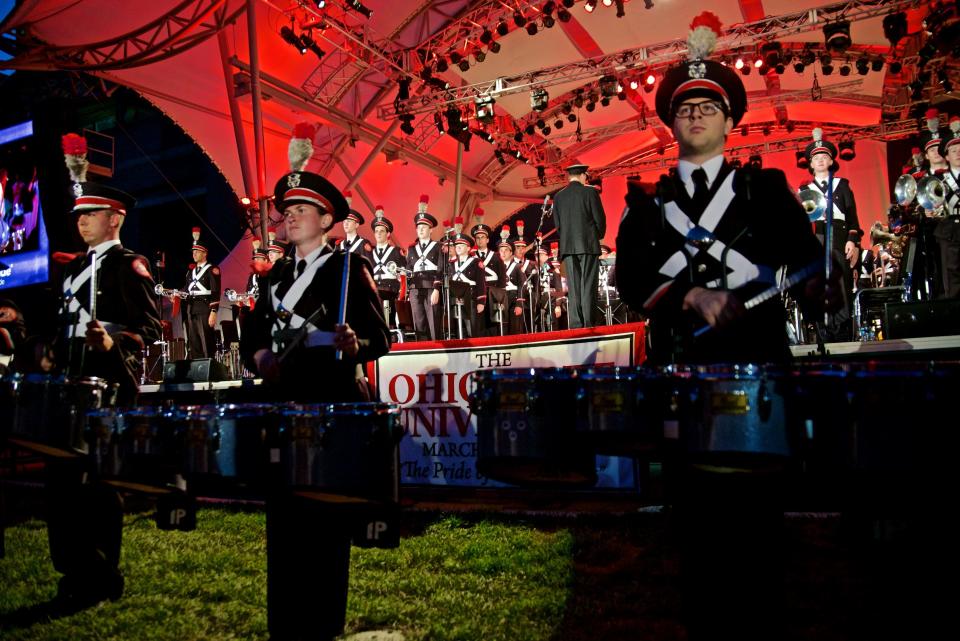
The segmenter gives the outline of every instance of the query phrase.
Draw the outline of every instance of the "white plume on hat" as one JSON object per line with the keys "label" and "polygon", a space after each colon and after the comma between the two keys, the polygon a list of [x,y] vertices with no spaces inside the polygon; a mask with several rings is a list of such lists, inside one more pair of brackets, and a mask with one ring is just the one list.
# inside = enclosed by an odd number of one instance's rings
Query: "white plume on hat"
{"label": "white plume on hat", "polygon": [[688,55],[689,60],[702,60],[707,58],[715,49],[720,33],[721,23],[717,15],[705,10],[691,22],[691,29],[687,37]]}
{"label": "white plume on hat", "polygon": [[812,136],[814,141],[818,143],[822,142],[823,136],[823,128],[817,127],[812,130]]}
{"label": "white plume on hat", "polygon": [[288,146],[288,157],[291,171],[303,171],[313,154],[313,139],[317,130],[314,125],[310,123],[303,122],[295,125],[291,139]]}
{"label": "white plume on hat", "polygon": [[85,182],[89,163],[87,159],[87,142],[85,138],[76,134],[71,133],[62,136],[62,146],[64,153],[65,162],[73,182],[78,183]]}
{"label": "white plume on hat", "polygon": [[423,193],[420,197],[418,207],[418,213],[426,213],[428,205],[429,200],[429,196]]}

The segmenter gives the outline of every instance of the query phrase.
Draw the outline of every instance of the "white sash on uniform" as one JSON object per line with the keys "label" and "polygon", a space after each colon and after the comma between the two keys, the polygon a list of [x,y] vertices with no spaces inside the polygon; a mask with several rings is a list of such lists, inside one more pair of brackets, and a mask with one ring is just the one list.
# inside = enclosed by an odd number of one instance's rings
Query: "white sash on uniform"
{"label": "white sash on uniform", "polygon": [[392,246],[388,246],[385,251],[382,257],[378,256],[378,249],[374,249],[373,254],[373,274],[375,278],[379,280],[386,279],[397,279],[396,274],[392,274],[387,270],[386,266],[395,248]]}
{"label": "white sash on uniform", "polygon": [[[846,221],[846,216],[842,209],[837,204],[836,199],[834,196],[833,207],[833,220],[841,220]],[[819,184],[818,185],[815,181],[808,184],[809,188],[818,190],[826,196],[826,192],[823,192]],[[841,178],[835,177],[833,179],[833,193],[836,194],[840,179]],[[824,212],[815,222],[826,221],[826,212]]]}
{"label": "white sash on uniform", "polygon": [[506,283],[505,288],[506,291],[517,291],[518,287],[510,280],[510,277],[515,268],[517,267],[518,263],[516,259],[514,259],[507,268],[505,274]]}
{"label": "white sash on uniform", "polygon": [[439,269],[437,265],[428,259],[427,256],[436,244],[436,241],[431,241],[424,250],[418,241],[414,246],[417,253],[418,259],[415,263],[413,272],[436,271]]}
{"label": "white sash on uniform", "polygon": [[[273,284],[270,291],[273,308],[279,314],[282,310],[290,314],[290,319],[286,326],[281,325],[279,317],[273,328],[274,332],[281,330],[287,327],[295,329],[301,327],[307,319],[292,311],[295,307],[312,281],[315,274],[333,254],[332,252],[323,254],[308,265],[287,291],[282,300],[276,295],[280,283]],[[332,344],[333,332],[322,332],[310,323],[306,343],[307,347]],[[273,351],[278,351],[279,347],[274,340],[273,345]]]}
{"label": "white sash on uniform", "polygon": [[476,281],[467,278],[463,273],[466,268],[475,260],[475,257],[471,257],[461,264],[455,264],[454,269],[454,273],[452,280],[465,283],[475,287]]}
{"label": "white sash on uniform", "polygon": [[[76,295],[76,291],[90,279],[90,270],[86,260],[84,266],[76,278],[68,276],[63,283],[63,293],[68,306],[68,313],[78,313],[78,320],[68,330],[68,336],[72,338],[86,334],[86,325],[90,322],[91,318],[89,311],[84,307]],[[96,256],[96,271],[98,275],[106,252]]]}
{"label": "white sash on uniform", "polygon": [[200,283],[199,280],[211,266],[211,263],[207,263],[200,269],[194,268],[190,283],[187,289],[188,293],[195,296],[205,296],[212,295],[212,291]]}

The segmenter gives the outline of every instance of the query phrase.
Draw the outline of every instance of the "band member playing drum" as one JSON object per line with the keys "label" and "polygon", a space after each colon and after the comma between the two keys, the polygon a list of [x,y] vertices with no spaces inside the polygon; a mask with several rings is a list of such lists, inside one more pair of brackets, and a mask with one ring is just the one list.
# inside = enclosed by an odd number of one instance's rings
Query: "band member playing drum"
{"label": "band member playing drum", "polygon": [[385,317],[391,328],[395,328],[395,307],[401,287],[399,269],[405,269],[405,258],[400,249],[390,243],[392,233],[394,228],[392,222],[384,216],[383,207],[378,205],[375,214],[375,218],[372,224],[376,243],[372,253],[373,276],[381,299],[384,304]]}
{"label": "band member playing drum", "polygon": [[216,320],[221,294],[221,274],[219,268],[207,262],[208,250],[205,244],[200,241],[200,227],[194,227],[192,231],[193,243],[191,250],[194,262],[187,270],[185,290],[189,296],[183,306],[184,324],[188,340],[188,358],[209,358],[214,356],[216,348],[215,334]]}
{"label": "band member playing drum", "polygon": [[501,240],[498,246],[498,251],[501,262],[505,265],[504,275],[507,300],[502,312],[505,328],[504,333],[510,335],[523,333],[523,305],[525,301],[524,291],[525,277],[522,270],[521,261],[514,256],[514,246],[509,237],[510,230],[508,225],[504,225],[501,234]]}
{"label": "band member playing drum", "polygon": [[[751,168],[735,169],[723,157],[725,139],[744,115],[747,97],[740,77],[733,68],[705,58],[711,53],[720,32],[719,18],[707,11],[693,20],[688,41],[689,61],[668,69],[658,86],[655,103],[661,122],[668,123],[678,144],[679,161],[675,175],[662,177],[654,193],[646,193],[636,181],[628,181],[627,207],[621,221],[617,241],[617,285],[623,300],[650,318],[651,344],[647,358],[654,363],[685,362],[749,362],[784,361],[790,357],[782,304],[778,295],[747,310],[746,302],[777,283],[776,272],[782,266],[822,268],[826,259],[804,212],[780,170]],[[747,475],[707,473],[680,463],[671,492],[675,500],[680,545],[685,620],[689,639],[729,638],[760,639],[781,637],[782,612],[778,539],[784,510],[763,494],[774,484],[766,479],[757,484]],[[812,314],[823,299],[823,280],[821,276],[795,288]],[[839,290],[840,272],[835,270],[832,284]],[[832,303],[837,304],[839,291],[832,293]]]}
{"label": "band member playing drum", "polygon": [[[283,215],[287,239],[295,246],[293,254],[277,261],[261,285],[262,295],[241,341],[241,353],[248,367],[263,377],[276,399],[318,403],[368,402],[373,396],[364,374],[364,365],[388,352],[390,341],[369,263],[353,255],[331,249],[326,239],[333,226],[349,215],[348,203],[337,189],[322,176],[303,170],[312,155],[313,126],[298,124],[290,144],[291,172],[280,178],[275,188],[275,205]],[[271,638],[292,639],[308,638],[331,639],[342,632],[345,618],[350,547],[349,516],[321,496],[304,498],[280,487],[267,495],[268,626]],[[339,321],[345,304],[345,323]]]}
{"label": "band member playing drum", "polygon": [[[345,238],[339,240],[336,246],[337,250],[342,251],[348,251],[360,256],[364,257],[372,262],[371,254],[372,248],[371,243],[358,234],[358,227],[364,224],[364,219],[362,215],[351,207],[345,220],[341,223],[345,234]],[[348,191],[343,194],[348,203],[348,208],[352,203],[352,194]]]}
{"label": "band member playing drum", "polygon": [[[138,389],[140,357],[145,346],[161,338],[161,323],[154,295],[154,282],[146,259],[121,246],[119,235],[123,223],[135,204],[133,197],[109,186],[86,182],[86,140],[73,134],[64,137],[64,150],[72,178],[77,230],[88,249],[64,268],[62,334],[57,346],[57,364],[70,377],[99,377],[118,385],[118,403],[133,404]],[[83,608],[103,600],[120,598],[125,583],[118,567],[122,536],[122,505],[118,493],[90,479],[84,457],[64,456],[48,461],[48,530],[53,567],[64,575],[59,582],[55,604],[66,611]],[[92,269],[96,279],[96,297],[91,301]]]}
{"label": "band member playing drum", "polygon": [[949,132],[944,135],[940,143],[939,149],[941,156],[947,160],[948,166],[941,176],[944,183],[946,196],[943,219],[937,223],[933,233],[939,245],[944,294],[946,298],[960,298],[960,117],[955,116],[950,119]]}
{"label": "band member playing drum", "polygon": [[[808,171],[813,175],[813,181],[800,187],[818,190],[826,197],[831,189],[828,180],[832,174],[832,225],[833,249],[843,256],[842,264],[846,302],[843,309],[831,316],[831,324],[824,328],[824,341],[852,341],[852,328],[851,313],[852,307],[853,275],[852,267],[857,263],[860,243],[863,233],[858,218],[855,198],[847,179],[835,175],[840,167],[836,146],[823,138],[822,129],[816,127],[813,131],[813,141],[806,146],[805,155],[809,163]],[[825,213],[814,223],[815,233],[822,243],[825,236]]]}
{"label": "band member playing drum", "polygon": [[408,281],[409,299],[411,306],[414,325],[418,340],[436,340],[440,338],[441,332],[439,313],[440,309],[441,263],[440,243],[431,240],[431,230],[437,226],[437,221],[427,210],[429,199],[428,195],[421,195],[417,213],[414,218],[417,240],[407,249],[407,268],[411,274]]}
{"label": "band member playing drum", "polygon": [[477,317],[485,312],[487,298],[486,291],[485,271],[482,263],[477,256],[469,255],[474,240],[469,236],[460,232],[453,237],[455,256],[450,265],[452,272],[451,281],[452,285],[451,298],[451,327],[456,328],[461,327],[458,321],[462,320],[463,333],[461,338],[469,338],[477,335],[478,326]]}

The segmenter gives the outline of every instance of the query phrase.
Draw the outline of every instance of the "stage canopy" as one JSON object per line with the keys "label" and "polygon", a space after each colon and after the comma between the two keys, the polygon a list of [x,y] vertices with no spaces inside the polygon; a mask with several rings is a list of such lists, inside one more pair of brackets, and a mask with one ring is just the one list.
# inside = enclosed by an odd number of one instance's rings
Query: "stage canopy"
{"label": "stage canopy", "polygon": [[[252,102],[251,61],[258,58],[261,69],[266,192],[287,169],[287,145],[293,125],[306,120],[319,126],[310,168],[353,192],[353,206],[367,217],[364,236],[378,204],[395,223],[398,244],[413,238],[412,219],[421,193],[430,196],[430,210],[440,221],[452,217],[455,205],[468,221],[477,206],[484,208],[488,224],[500,223],[525,204],[537,202],[566,182],[561,167],[578,161],[590,165],[604,181],[604,201],[609,219],[607,241],[615,238],[627,174],[655,178],[676,155],[670,132],[656,117],[652,100],[664,69],[684,58],[690,21],[706,4],[680,0],[566,1],[360,0],[158,0],[150,3],[107,0],[24,0],[8,17],[2,30],[18,29],[19,54],[5,65],[20,69],[82,71],[140,92],[194,138],[242,198],[259,196]],[[728,142],[732,157],[762,156],[764,165],[783,168],[794,185],[808,174],[796,167],[795,152],[806,144],[814,125],[821,125],[830,139],[855,141],[856,159],[844,164],[867,222],[882,217],[888,204],[885,141],[915,133],[917,120],[907,121],[923,20],[931,3],[914,1],[724,0],[709,4],[723,25],[716,58],[752,71],[743,77],[750,101],[748,114]],[[827,50],[825,33],[850,33],[845,54]],[[458,141],[449,133],[464,127],[471,135],[458,172]],[[892,48],[890,27],[903,12],[903,34]],[[253,7],[257,51],[251,52],[249,9]],[[241,128],[231,117],[231,93]]]}

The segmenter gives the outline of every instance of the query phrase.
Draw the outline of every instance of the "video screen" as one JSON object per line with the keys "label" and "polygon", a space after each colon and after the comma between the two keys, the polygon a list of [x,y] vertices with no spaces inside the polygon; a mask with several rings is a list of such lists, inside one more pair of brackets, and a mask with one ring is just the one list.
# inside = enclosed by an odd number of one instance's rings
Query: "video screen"
{"label": "video screen", "polygon": [[29,121],[0,129],[0,216],[0,290],[47,282],[49,271],[49,245],[42,215],[40,189],[33,147],[33,121]]}

